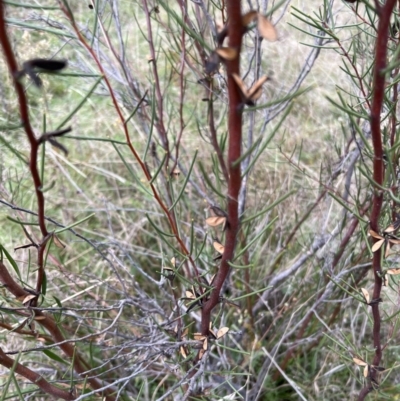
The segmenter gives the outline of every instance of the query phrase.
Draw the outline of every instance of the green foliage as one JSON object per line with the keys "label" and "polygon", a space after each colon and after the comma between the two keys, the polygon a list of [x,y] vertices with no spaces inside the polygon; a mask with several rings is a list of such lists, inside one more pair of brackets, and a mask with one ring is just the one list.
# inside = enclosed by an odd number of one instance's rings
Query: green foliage
{"label": "green foliage", "polygon": [[[30,122],[37,138],[44,138],[34,155],[42,185],[32,182],[32,145],[20,120],[20,104],[10,77],[6,76],[7,54],[2,61],[2,103],[0,114],[0,214],[1,260],[18,285],[34,297],[28,301],[15,295],[1,274],[2,329],[7,341],[3,352],[25,351],[13,360],[38,372],[49,382],[84,399],[94,399],[94,379],[124,399],[151,400],[173,399],[326,400],[350,399],[370,382],[351,358],[357,357],[371,364],[374,357],[371,310],[360,290],[363,286],[372,294],[371,258],[375,253],[368,239],[371,199],[380,190],[383,194],[383,208],[379,218],[379,235],[384,235],[383,250],[390,238],[382,232],[396,220],[399,137],[397,131],[398,37],[392,31],[388,47],[387,79],[381,121],[386,170],[383,185],[374,179],[374,145],[369,128],[378,18],[374,2],[304,4],[283,2],[264,10],[265,2],[257,2],[257,10],[270,17],[278,32],[279,42],[262,41],[255,20],[248,26],[240,53],[241,77],[248,87],[265,74],[269,77],[253,106],[244,100],[237,110],[229,110],[229,91],[238,90],[227,72],[230,63],[218,58],[212,74],[206,74],[219,43],[228,14],[221,1],[177,2],[108,2],[99,0],[92,2],[43,2],[33,5],[5,1],[9,34],[20,70],[26,61],[39,58],[68,60],[68,69],[55,73],[39,72],[43,85],[39,89],[28,75],[19,78],[28,100]],[[390,279],[382,294],[382,343],[385,347],[384,369],[374,396],[394,399],[397,389],[397,276],[384,273]],[[231,268],[211,317],[213,336],[200,337],[204,306],[217,285],[212,277],[220,271],[230,228],[230,168],[241,166],[242,183],[237,205],[240,221]],[[3,399],[21,399],[31,393],[38,399],[52,399],[50,394],[20,378],[12,367],[2,379]],[[243,113],[241,156],[228,165],[232,139],[229,120],[232,111]],[[398,246],[394,242],[391,255],[381,257],[383,272],[398,268]],[[43,193],[47,238],[41,227],[39,193]],[[54,321],[63,341],[39,318],[41,314]],[[71,126],[70,134],[56,136],[58,130]],[[221,217],[221,224],[207,223],[208,217]],[[74,343],[73,352],[61,347],[62,342]],[[217,332],[226,326],[230,330],[219,338]],[[37,289],[42,264],[44,274]]]}

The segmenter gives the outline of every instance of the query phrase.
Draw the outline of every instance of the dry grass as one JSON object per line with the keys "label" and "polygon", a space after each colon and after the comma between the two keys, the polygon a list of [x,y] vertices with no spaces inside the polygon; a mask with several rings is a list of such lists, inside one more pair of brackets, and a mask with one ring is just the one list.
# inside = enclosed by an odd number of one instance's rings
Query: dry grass
{"label": "dry grass", "polygon": [[[245,218],[254,215],[292,191],[291,195],[262,216],[243,226],[237,250],[260,235],[235,265],[251,264],[251,269],[234,268],[223,296],[231,300],[275,284],[264,304],[258,294],[238,300],[240,308],[224,306],[215,313],[215,328],[230,326],[230,334],[215,343],[207,361],[203,378],[191,383],[193,393],[217,387],[210,400],[233,394],[231,399],[272,400],[299,399],[293,381],[307,400],[339,400],[352,398],[361,389],[360,377],[347,350],[362,350],[364,358],[370,354],[370,324],[366,307],[325,279],[332,271],[332,262],[352,217],[331,197],[326,194],[301,225],[285,249],[288,236],[325,188],[343,195],[345,176],[330,178],[351,136],[347,117],[325,98],[335,98],[336,84],[350,91],[353,86],[340,68],[342,56],[334,50],[322,50],[302,87],[313,88],[294,100],[292,109],[249,176]],[[171,232],[158,204],[146,191],[145,176],[126,147],[116,145],[127,162],[130,172],[111,142],[79,139],[60,139],[70,152],[68,156],[47,144],[44,177],[47,215],[65,227],[95,212],[94,216],[75,228],[80,237],[68,230],[59,236],[66,246],[65,250],[52,247],[47,258],[47,289],[42,306],[65,308],[59,318],[67,338],[76,338],[77,350],[90,362],[90,374],[120,386],[122,399],[158,400],[171,389],[169,400],[181,399],[188,387],[172,391],[175,384],[184,380],[192,365],[179,354],[179,339],[169,332],[167,323],[180,316],[177,303],[191,283],[183,266],[172,284],[160,274],[174,255],[183,262],[177,250],[168,246],[146,216],[162,231]],[[213,192],[200,170],[200,161],[214,186],[225,196],[226,185],[215,168],[207,121],[206,103],[199,102],[205,91],[198,82],[202,68],[192,60],[194,66],[185,68],[186,89],[183,110],[186,125],[181,142],[180,160],[184,174],[199,151],[190,181],[175,211],[183,240],[196,256],[205,240],[206,244],[197,262],[200,273],[209,277],[218,269],[210,237],[223,234],[206,226],[204,219],[209,211],[205,196],[225,209],[225,199]],[[311,48],[299,43],[313,40],[287,24],[309,29],[290,14],[289,8],[278,23],[279,42],[262,44],[262,71],[270,76],[260,104],[285,96],[297,79]],[[72,111],[92,86],[97,78],[46,76],[42,92],[27,82],[33,126],[41,132],[45,115],[47,129],[54,129]],[[168,21],[168,15],[161,6],[160,24],[153,21],[161,85],[165,92],[164,117],[171,143],[179,131],[179,52],[173,46],[177,36],[170,31],[171,25],[180,33],[179,24]],[[31,29],[9,28],[18,60],[55,56],[69,59],[70,72],[99,74],[94,63],[79,43]],[[137,25],[146,26],[142,10],[136,2],[120,2],[120,19],[127,51],[125,63],[142,93],[153,90],[154,77],[147,59],[150,51]],[[69,122],[73,129],[71,136],[124,141],[122,127],[102,83]],[[1,162],[0,199],[21,208],[36,211],[36,202],[29,172],[6,148],[0,148],[4,155]],[[36,220],[23,211],[14,211],[4,204],[0,206],[1,244],[13,254],[26,285],[35,286],[35,250],[10,250],[28,242],[21,228],[6,219]],[[71,373],[71,361],[64,364],[37,351],[24,353],[19,361],[42,373],[47,379],[68,385],[72,380],[80,393],[85,381]],[[138,100],[129,89],[125,76],[100,32],[102,62],[127,117]],[[134,116],[129,125],[132,142],[142,156],[152,127],[158,157],[147,157],[150,170],[155,171],[163,154],[155,127],[151,125],[151,106],[140,116]],[[355,268],[344,278],[353,284],[368,259],[358,228],[334,273]],[[255,140],[269,136],[282,115],[263,125],[269,115],[263,110],[245,114],[244,133],[251,127]],[[10,81],[3,72],[0,125],[18,121],[17,107]],[[224,73],[215,78],[217,131],[220,139],[226,132],[226,89]],[[7,340],[6,351],[18,351],[42,345],[40,341],[2,329],[1,335]],[[166,184],[166,178],[156,180],[157,188],[164,199],[179,193],[184,181],[184,175]],[[93,27],[93,17],[85,2],[70,4],[81,27]],[[2,133],[25,157],[29,155],[22,129]],[[190,330],[189,342],[199,327],[200,311],[184,315],[182,321]],[[337,3],[334,10],[337,23],[349,23],[354,16],[343,3]],[[267,351],[281,365],[292,349],[294,353],[283,369],[292,382],[278,375],[266,355]],[[105,8],[104,20],[111,38],[117,44],[116,32],[108,4],[100,2]],[[69,23],[59,11],[34,12],[61,23],[72,33]],[[305,12],[318,12],[318,5],[310,1],[297,1],[291,5]],[[9,6],[10,17],[25,20],[32,10]],[[36,399],[49,399],[21,380],[18,385]],[[244,71],[253,49],[250,36],[242,62]],[[397,303],[394,289],[387,288],[393,303],[384,307],[393,314]],[[382,334],[396,340],[395,327],[386,326]],[[20,399],[14,382],[10,387],[10,399]],[[316,307],[311,323],[303,327],[305,317]],[[13,303],[4,287],[1,294],[5,304]],[[352,180],[352,197],[363,186]],[[338,303],[342,307],[336,319],[330,320]],[[293,272],[280,281],[273,281],[292,268]],[[8,370],[2,369],[2,382],[9,380]],[[33,226],[30,231],[39,242],[39,231]],[[391,362],[396,360],[397,347],[392,347]],[[34,22],[39,26],[48,27],[44,20]],[[19,317],[6,315],[15,324]],[[192,46],[187,48],[191,55],[197,54]],[[252,82],[253,69],[245,81]],[[239,352],[218,346],[219,342]],[[56,347],[51,351],[64,358]],[[317,297],[327,295],[319,305]],[[348,29],[341,39],[350,38]],[[57,228],[50,222],[49,230]]]}

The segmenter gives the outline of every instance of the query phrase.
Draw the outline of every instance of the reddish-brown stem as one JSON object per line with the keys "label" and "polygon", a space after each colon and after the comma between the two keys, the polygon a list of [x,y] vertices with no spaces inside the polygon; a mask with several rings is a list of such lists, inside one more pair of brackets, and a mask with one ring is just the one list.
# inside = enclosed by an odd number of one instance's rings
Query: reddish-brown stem
{"label": "reddish-brown stem", "polygon": [[0,42],[3,49],[6,61],[15,86],[18,98],[21,120],[26,134],[30,144],[30,160],[29,165],[31,174],[34,184],[38,205],[38,220],[40,229],[44,238],[48,234],[44,217],[44,198],[42,190],[42,185],[37,165],[37,160],[39,145],[34,133],[30,122],[27,97],[26,96],[22,85],[19,80],[19,70],[11,45],[9,41],[6,29],[4,10],[4,5],[2,0],[0,0]]}
{"label": "reddish-brown stem", "polygon": [[[352,222],[349,227],[346,234],[343,239],[339,247],[339,250],[336,255],[332,263],[331,269],[334,270],[339,261],[342,256],[345,249],[348,244],[350,239],[359,223],[358,218],[354,217]],[[297,340],[303,338],[304,333],[307,328],[313,316],[313,312],[309,312],[309,313],[302,325],[298,331],[296,337]],[[293,357],[297,348],[293,347],[286,353],[284,361],[280,365],[282,369],[286,369],[289,362]],[[360,213],[361,217],[368,208],[364,208]],[[281,373],[277,372],[274,377],[276,379]],[[318,295],[318,300],[324,294],[322,293]]]}
{"label": "reddish-brown stem", "polygon": [[149,183],[150,188],[157,202],[161,207],[167,218],[172,231],[182,251],[188,258],[194,270],[196,276],[199,276],[198,270],[195,263],[186,246],[180,236],[178,230],[174,216],[165,204],[158,193],[153,183],[150,182],[152,178],[145,163],[141,158],[137,152],[131,141],[127,125],[115,95],[114,91],[101,63],[96,53],[85,40],[76,24],[74,19],[66,8],[61,3],[60,7],[69,20],[80,42],[87,50],[95,62],[102,75],[108,89],[112,102],[121,122],[128,147],[135,158],[138,162]]}
{"label": "reddish-brown stem", "polygon": [[[375,2],[379,17],[376,45],[375,48],[375,60],[372,89],[373,87],[373,94],[371,107],[370,122],[374,154],[373,165],[373,179],[378,185],[383,186],[384,172],[384,167],[380,117],[384,98],[385,84],[385,74],[382,72],[385,68],[387,64],[387,47],[389,32],[390,19],[392,12],[397,0],[387,0],[385,4],[380,6],[377,0]],[[372,364],[379,366],[382,356],[380,329],[381,323],[380,318],[379,303],[375,303],[371,305],[373,320],[373,342],[375,353]],[[373,198],[373,202],[370,219],[370,226],[372,230],[379,232],[379,220],[381,212],[383,200],[383,194],[381,190],[376,187]],[[382,285],[381,268],[381,248],[373,254],[372,268],[374,275],[374,282],[373,299],[380,298]],[[359,401],[363,400],[373,389],[370,383],[361,390],[358,399]],[[376,382],[377,374],[376,370],[371,370],[371,381]]]}
{"label": "reddish-brown stem", "polygon": [[[60,343],[59,346],[62,351],[73,361],[74,370],[79,374],[80,374],[84,377],[84,373],[87,369],[86,364],[75,350],[75,346],[73,342],[66,342],[65,338],[54,319],[51,315],[44,314],[40,311],[35,309],[35,317],[38,318],[37,322],[47,330],[55,343]],[[31,294],[26,291],[12,278],[4,264],[0,261],[0,281],[9,292],[17,298],[23,298]],[[96,378],[90,377],[87,380],[94,390],[102,388],[102,382]],[[108,389],[104,391],[106,400],[109,401],[114,401],[115,398],[112,394],[113,390]],[[0,359],[0,365],[2,362],[1,357]]]}
{"label": "reddish-brown stem", "polygon": [[0,347],[0,364],[11,370],[14,365],[14,372],[24,377],[36,385],[40,388],[46,393],[52,396],[56,399],[60,398],[64,400],[74,400],[75,398],[72,393],[61,389],[53,385],[52,385],[37,373],[19,363],[15,363],[15,361],[4,353]]}
{"label": "reddish-brown stem", "polygon": [[[398,105],[398,99],[399,95],[398,91],[398,87],[395,83],[392,87],[393,89],[393,95],[392,99],[393,109],[390,116],[390,145],[392,148],[395,142],[396,135],[397,119],[396,112]],[[398,149],[393,154],[390,161],[392,165],[392,171],[396,171],[397,167],[398,159]],[[395,197],[398,191],[397,176],[392,177],[392,182],[395,186],[391,189]],[[392,203],[392,220],[395,221],[396,219],[396,208],[397,202],[393,200]],[[396,68],[395,70],[390,73],[392,77],[398,76],[400,69]],[[398,37],[396,40],[396,46],[399,46],[400,39]],[[395,12],[399,12],[399,3]],[[399,56],[397,56],[397,60],[399,60]]]}
{"label": "reddish-brown stem", "polygon": [[[353,235],[355,230],[359,223],[359,220],[355,217],[350,225],[339,246],[334,258],[332,262],[331,270],[333,271],[334,269],[337,265],[342,256],[344,251],[348,245],[350,240],[351,239]],[[364,213],[360,213],[361,216]]]}
{"label": "reddish-brown stem", "polygon": [[[229,224],[227,227],[225,241],[225,248],[217,275],[215,281],[215,287],[211,294],[209,299],[204,305],[202,310],[201,331],[203,335],[208,335],[211,318],[211,313],[213,309],[218,303],[221,289],[228,275],[230,268],[229,262],[233,260],[234,253],[239,226],[238,205],[238,200],[241,184],[241,168],[240,163],[234,164],[241,154],[242,132],[242,109],[241,98],[239,90],[232,76],[233,72],[240,75],[240,71],[239,56],[235,59],[226,63],[227,70],[228,84],[229,113],[228,118],[228,133],[229,137],[228,152],[228,167],[229,173],[227,206],[228,220]],[[242,41],[243,29],[241,21],[241,0],[230,0],[227,4],[229,46],[240,51]]]}

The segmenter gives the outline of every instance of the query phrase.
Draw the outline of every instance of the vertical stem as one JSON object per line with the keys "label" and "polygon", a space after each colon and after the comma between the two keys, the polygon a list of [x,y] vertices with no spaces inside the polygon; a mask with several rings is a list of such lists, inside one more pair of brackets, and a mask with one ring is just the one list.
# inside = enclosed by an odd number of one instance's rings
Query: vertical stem
{"label": "vertical stem", "polygon": [[[385,4],[380,6],[376,1],[379,14],[379,19],[375,52],[375,60],[373,80],[373,94],[370,119],[373,147],[374,151],[373,168],[373,179],[378,185],[383,186],[384,172],[383,151],[380,122],[380,117],[383,103],[385,87],[385,76],[382,72],[385,68],[387,64],[387,48],[390,19],[392,12],[397,0],[387,0]],[[380,329],[381,325],[380,318],[379,303],[375,303],[371,306],[373,318],[373,341],[375,352],[372,364],[379,366],[382,356],[382,351],[380,335]],[[374,274],[374,282],[373,299],[380,298],[382,285],[381,270],[381,248],[373,254],[373,259],[372,266]],[[373,202],[370,219],[370,226],[372,230],[379,232],[379,228],[378,224],[383,202],[383,192],[377,188],[374,193]],[[367,395],[373,390],[373,386],[369,384],[362,389],[357,400],[364,400]],[[371,382],[376,382],[377,372],[371,368]]]}
{"label": "vertical stem", "polygon": [[[228,147],[228,170],[229,174],[228,187],[227,211],[228,215],[228,223],[226,232],[225,249],[222,258],[220,267],[215,280],[215,287],[211,294],[209,299],[202,308],[202,315],[201,330],[203,335],[208,335],[212,309],[218,304],[221,288],[228,275],[230,267],[229,262],[233,259],[239,225],[238,200],[241,184],[241,164],[234,165],[234,162],[241,156],[242,128],[242,104],[239,90],[232,76],[233,73],[240,74],[240,69],[239,56],[234,60],[226,62],[228,81],[228,96],[229,104],[228,127],[229,142]],[[242,41],[243,31],[241,19],[241,0],[230,0],[227,4],[229,46],[237,50],[239,55]]]}
{"label": "vertical stem", "polygon": [[42,184],[37,166],[37,160],[39,144],[36,138],[31,125],[29,116],[28,103],[23,87],[18,78],[19,72],[18,66],[7,34],[6,27],[3,1],[0,0],[0,44],[3,49],[6,61],[18,96],[19,108],[21,119],[24,129],[30,144],[30,161],[29,165],[32,178],[34,182],[35,189],[38,205],[38,220],[40,229],[44,238],[48,234],[44,218],[44,196],[41,188]]}

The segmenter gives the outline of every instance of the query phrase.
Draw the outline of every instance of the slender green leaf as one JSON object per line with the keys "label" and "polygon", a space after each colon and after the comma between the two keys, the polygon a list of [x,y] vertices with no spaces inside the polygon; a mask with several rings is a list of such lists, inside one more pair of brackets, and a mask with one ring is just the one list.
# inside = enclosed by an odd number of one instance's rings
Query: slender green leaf
{"label": "slender green leaf", "polygon": [[83,98],[75,107],[64,119],[56,128],[55,131],[59,130],[75,115],[86,102],[99,84],[103,78],[103,76],[100,76],[86,94]]}
{"label": "slender green leaf", "polygon": [[20,281],[21,281],[21,276],[20,271],[17,264],[10,254],[8,252],[0,242],[0,249],[4,254],[11,265],[16,273]]}
{"label": "slender green leaf", "polygon": [[197,155],[198,151],[196,150],[194,154],[192,162],[188,172],[186,176],[180,192],[179,193],[177,197],[173,203],[169,208],[170,211],[174,209],[177,203],[178,203],[184,192],[187,184],[189,180]]}
{"label": "slender green leaf", "polygon": [[68,230],[86,221],[95,215],[95,213],[93,213],[89,215],[80,220],[69,225],[63,228],[58,229],[54,231],[56,235],[57,234],[58,234]]}

